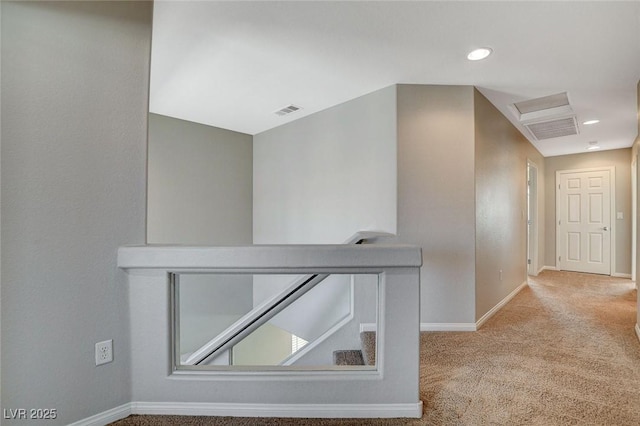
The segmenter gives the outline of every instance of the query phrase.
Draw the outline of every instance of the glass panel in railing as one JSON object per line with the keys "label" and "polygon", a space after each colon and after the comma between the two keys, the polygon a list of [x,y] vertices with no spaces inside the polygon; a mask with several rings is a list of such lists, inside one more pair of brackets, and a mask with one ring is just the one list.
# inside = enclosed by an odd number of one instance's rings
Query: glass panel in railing
{"label": "glass panel in railing", "polygon": [[[178,358],[183,362],[197,350],[240,318],[253,308],[253,280],[251,275],[243,274],[176,274],[174,279],[175,283],[175,301],[176,323],[175,327]],[[208,360],[211,364],[229,365],[229,353]]]}
{"label": "glass panel in railing", "polygon": [[375,358],[377,347],[379,275],[373,274],[249,275],[207,274],[197,275],[181,274],[174,279],[175,319],[176,367],[191,369],[247,368],[251,367],[287,369],[324,369],[375,368]]}

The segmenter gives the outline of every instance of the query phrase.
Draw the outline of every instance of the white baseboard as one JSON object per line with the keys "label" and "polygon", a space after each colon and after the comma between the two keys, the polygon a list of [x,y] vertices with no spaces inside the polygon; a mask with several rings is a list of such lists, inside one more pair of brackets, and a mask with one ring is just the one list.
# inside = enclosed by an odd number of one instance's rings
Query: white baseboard
{"label": "white baseboard", "polygon": [[131,402],[131,414],[164,415],[217,416],[252,417],[331,418],[418,418],[422,417],[422,401],[409,404],[271,404],[215,403],[161,402]]}
{"label": "white baseboard", "polygon": [[640,341],[640,326],[636,323],[635,327],[635,331],[638,338]]}
{"label": "white baseboard", "polygon": [[131,402],[68,425],[71,426],[104,426],[133,414],[142,415],[226,416],[241,417],[278,417],[301,418],[421,418],[424,404],[420,401],[414,404],[255,404],[233,403],[201,403],[179,402]]}
{"label": "white baseboard", "polygon": [[[624,278],[631,279],[631,274],[623,273],[617,273],[615,272],[610,275],[613,277]],[[550,270],[554,271],[558,270],[556,266],[543,266],[538,272],[538,274],[543,271],[546,270]]]}
{"label": "white baseboard", "polygon": [[476,331],[476,323],[420,323],[420,332],[427,331]]}
{"label": "white baseboard", "polygon": [[527,286],[527,282],[525,281],[515,289],[490,310],[481,317],[476,323],[476,329],[478,329],[490,318],[494,315],[524,288]]}
{"label": "white baseboard", "polygon": [[624,278],[631,279],[631,274],[621,273],[612,273],[611,276],[613,277]]}
{"label": "white baseboard", "polygon": [[68,426],[103,426],[116,421],[127,417],[132,414],[131,407],[131,403],[127,403],[120,406],[103,412],[82,420],[73,423]]}
{"label": "white baseboard", "polygon": [[[473,323],[420,323],[420,332],[439,331],[476,331],[476,325]],[[360,325],[360,332],[367,331],[376,331],[376,323],[367,324],[369,323],[364,323]]]}
{"label": "white baseboard", "polygon": [[[631,279],[631,274],[623,273],[617,273],[615,272],[610,275],[613,277],[624,278]],[[546,270],[550,270],[554,271],[558,270],[556,266],[543,266],[538,272],[538,274],[543,271]]]}

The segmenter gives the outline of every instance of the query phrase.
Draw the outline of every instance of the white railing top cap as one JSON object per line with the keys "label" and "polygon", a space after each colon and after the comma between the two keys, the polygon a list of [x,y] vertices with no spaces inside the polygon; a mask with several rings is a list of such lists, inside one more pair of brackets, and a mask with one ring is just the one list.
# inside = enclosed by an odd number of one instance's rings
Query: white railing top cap
{"label": "white railing top cap", "polygon": [[265,245],[212,247],[208,246],[148,245],[120,247],[118,251],[118,267],[125,269],[269,269],[275,270],[313,268],[323,269],[342,268],[379,268],[420,267],[422,263],[422,256],[420,247],[404,245],[376,245]]}

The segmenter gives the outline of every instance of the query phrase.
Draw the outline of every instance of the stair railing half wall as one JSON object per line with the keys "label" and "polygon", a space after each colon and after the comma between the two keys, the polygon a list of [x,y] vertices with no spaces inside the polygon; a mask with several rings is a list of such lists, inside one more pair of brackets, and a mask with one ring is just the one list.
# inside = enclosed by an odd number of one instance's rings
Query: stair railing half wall
{"label": "stair railing half wall", "polygon": [[[131,367],[131,400],[136,414],[191,414],[281,417],[394,417],[422,417],[422,404],[419,397],[420,287],[421,248],[412,246],[375,244],[353,245],[295,245],[227,247],[197,247],[148,245],[121,247],[118,251],[118,266],[126,275],[128,283],[130,336],[124,353],[117,352],[118,342],[114,342],[115,358],[127,356]],[[301,368],[294,366],[271,366],[267,369],[252,365],[208,370],[176,370],[171,329],[172,298],[169,279],[173,275],[220,274],[234,276],[241,274],[297,275],[318,276],[335,274],[376,277],[378,309],[375,362],[375,367],[350,368],[339,365],[328,369]],[[252,292],[250,283],[245,291]]]}

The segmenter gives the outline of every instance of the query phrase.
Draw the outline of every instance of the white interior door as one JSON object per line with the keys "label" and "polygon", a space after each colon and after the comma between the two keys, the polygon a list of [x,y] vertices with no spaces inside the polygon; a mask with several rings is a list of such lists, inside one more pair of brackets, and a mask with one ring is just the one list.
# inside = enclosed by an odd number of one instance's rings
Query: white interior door
{"label": "white interior door", "polygon": [[557,172],[557,181],[558,185],[557,194],[557,254],[558,258],[557,269],[562,270],[603,274],[611,275],[611,212],[612,174],[610,169],[583,171],[563,171]]}

